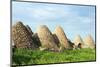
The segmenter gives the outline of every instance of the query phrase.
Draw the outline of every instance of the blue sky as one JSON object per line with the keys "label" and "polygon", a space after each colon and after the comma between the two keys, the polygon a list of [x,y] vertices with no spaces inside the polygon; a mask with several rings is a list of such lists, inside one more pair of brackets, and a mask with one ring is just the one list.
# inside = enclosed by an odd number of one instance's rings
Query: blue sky
{"label": "blue sky", "polygon": [[56,26],[59,25],[63,28],[66,35],[70,40],[73,40],[76,35],[79,35],[83,38],[89,34],[91,34],[95,41],[95,6],[85,6],[69,5],[54,4],[38,3],[22,2],[12,2],[12,24],[16,23],[16,21],[22,21],[25,25],[29,25],[34,33],[35,31],[36,33],[36,30],[39,25],[47,25],[49,28],[51,32],[53,32]]}

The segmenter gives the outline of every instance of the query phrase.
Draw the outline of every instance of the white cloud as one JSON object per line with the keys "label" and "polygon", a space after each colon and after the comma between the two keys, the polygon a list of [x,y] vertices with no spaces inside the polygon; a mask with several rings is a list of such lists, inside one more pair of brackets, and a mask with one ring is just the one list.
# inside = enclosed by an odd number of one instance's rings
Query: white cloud
{"label": "white cloud", "polygon": [[46,4],[46,5],[41,4],[35,5],[36,4],[32,5],[31,3],[31,6],[25,4],[25,7],[21,6],[21,5],[20,3],[20,7],[18,3],[13,7],[13,12],[14,12],[13,16],[15,18],[13,18],[14,20],[19,19],[24,21],[22,22],[26,22],[25,23],[30,25],[31,26],[33,30],[37,28],[34,27],[37,27],[39,25],[44,24],[50,27],[51,30],[54,30],[54,28],[56,25],[60,25],[64,28],[65,32],[73,32],[73,34],[78,33],[83,34],[83,32],[84,32],[90,33],[92,28],[92,32],[94,32],[95,25],[94,24],[95,20],[94,15],[91,14],[94,14],[90,12],[92,11],[88,11],[89,15],[90,16],[83,16],[79,14],[84,12],[82,12],[82,11],[78,9],[79,10],[74,10],[74,9],[79,7],[75,7],[73,10],[73,6],[67,6],[69,5],[64,6],[63,4],[63,6],[61,5],[57,6],[59,5],[55,5],[49,4],[51,5]]}

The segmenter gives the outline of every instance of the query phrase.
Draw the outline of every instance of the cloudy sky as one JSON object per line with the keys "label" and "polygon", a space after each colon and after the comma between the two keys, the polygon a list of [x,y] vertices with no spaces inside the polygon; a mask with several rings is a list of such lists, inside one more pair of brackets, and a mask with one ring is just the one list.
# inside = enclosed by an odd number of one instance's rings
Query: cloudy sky
{"label": "cloudy sky", "polygon": [[83,38],[89,34],[91,34],[91,35],[94,39],[95,41],[95,6],[87,6],[71,5],[58,4],[54,4],[38,3],[22,2],[12,2],[12,24],[15,24],[17,20],[18,21],[22,21],[25,25],[29,25],[32,29],[33,32],[36,32],[36,28],[40,25],[47,25],[52,32],[53,32],[55,28],[57,25],[61,25],[61,26],[64,30],[66,34],[67,37],[71,40],[73,40],[76,35],[80,35]]}

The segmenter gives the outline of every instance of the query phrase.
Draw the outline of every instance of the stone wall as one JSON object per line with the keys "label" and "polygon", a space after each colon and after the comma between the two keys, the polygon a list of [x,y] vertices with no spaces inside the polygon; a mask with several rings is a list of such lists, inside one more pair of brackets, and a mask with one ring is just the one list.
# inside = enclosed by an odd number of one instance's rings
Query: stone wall
{"label": "stone wall", "polygon": [[35,45],[32,39],[32,37],[30,33],[27,29],[23,24],[23,23],[19,21],[20,22],[18,22],[14,25],[12,27],[12,37],[14,44],[16,47],[17,48],[30,48],[34,49],[35,47]]}

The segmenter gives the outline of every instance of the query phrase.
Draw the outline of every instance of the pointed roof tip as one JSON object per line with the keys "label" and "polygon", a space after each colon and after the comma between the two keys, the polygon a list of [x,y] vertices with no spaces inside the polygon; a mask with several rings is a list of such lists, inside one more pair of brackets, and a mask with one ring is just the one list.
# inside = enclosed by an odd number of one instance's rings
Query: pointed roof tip
{"label": "pointed roof tip", "polygon": [[62,29],[63,28],[59,25],[57,25],[55,29],[60,28]]}
{"label": "pointed roof tip", "polygon": [[55,26],[58,27],[62,27],[59,25]]}
{"label": "pointed roof tip", "polygon": [[49,28],[45,25],[39,25],[38,28]]}
{"label": "pointed roof tip", "polygon": [[91,34],[89,34],[86,36],[92,38]]}
{"label": "pointed roof tip", "polygon": [[84,40],[88,39],[89,41],[89,39],[93,40],[93,36],[92,38],[91,34],[88,34],[84,39]]}
{"label": "pointed roof tip", "polygon": [[89,39],[90,39],[94,40],[91,34],[88,34],[84,39],[84,40]]}
{"label": "pointed roof tip", "polygon": [[24,22],[20,21],[15,22],[21,24]]}
{"label": "pointed roof tip", "polygon": [[13,25],[23,25],[23,22],[21,21],[15,21],[17,22]]}
{"label": "pointed roof tip", "polygon": [[65,33],[64,29],[59,25],[57,25],[54,31],[54,32],[51,33],[55,34],[59,34],[58,35],[62,34],[67,37],[67,35]]}
{"label": "pointed roof tip", "polygon": [[81,37],[80,34],[77,34],[76,37]]}
{"label": "pointed roof tip", "polygon": [[82,39],[80,35],[79,34],[75,36],[74,39],[74,40],[77,39]]}
{"label": "pointed roof tip", "polygon": [[73,42],[76,44],[74,45],[78,45],[78,43],[82,43],[84,46],[83,40],[79,34],[77,34],[74,39]]}
{"label": "pointed roof tip", "polygon": [[80,35],[78,34],[74,37],[74,41],[78,39],[82,39]]}
{"label": "pointed roof tip", "polygon": [[47,26],[45,25],[40,25],[38,26],[36,31],[38,32],[43,31],[47,31],[51,33],[51,32]]}
{"label": "pointed roof tip", "polygon": [[54,33],[58,31],[64,31],[62,27],[59,25],[58,24],[55,28]]}
{"label": "pointed roof tip", "polygon": [[23,22],[19,21],[16,22],[16,23],[11,26],[14,27],[15,27],[19,25],[22,26],[24,26]]}

